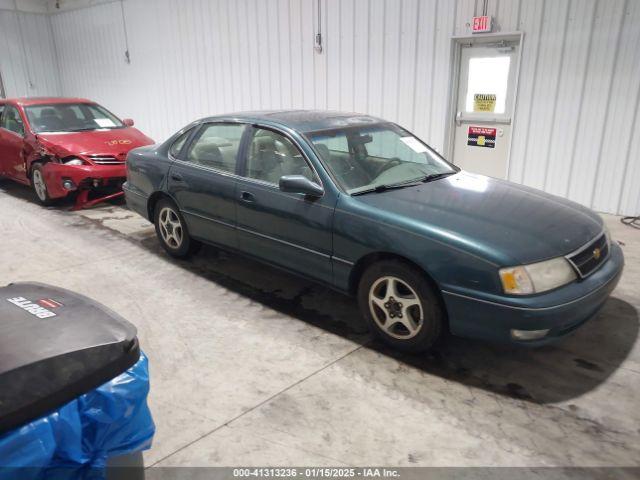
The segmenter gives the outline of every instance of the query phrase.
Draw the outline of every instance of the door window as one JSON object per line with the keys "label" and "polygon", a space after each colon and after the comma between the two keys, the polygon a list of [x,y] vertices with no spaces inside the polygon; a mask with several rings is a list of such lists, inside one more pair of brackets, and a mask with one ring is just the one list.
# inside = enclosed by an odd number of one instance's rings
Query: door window
{"label": "door window", "polygon": [[482,43],[462,46],[461,55],[458,109],[458,119],[495,119],[508,120],[512,109],[516,72],[518,48],[518,43],[501,41],[494,43]]}
{"label": "door window", "polygon": [[246,176],[272,184],[278,185],[281,177],[285,175],[302,175],[314,182],[318,182],[312,170],[297,147],[285,136],[270,130],[256,128],[247,154]]}
{"label": "door window", "polygon": [[495,56],[493,57],[475,57],[469,58],[468,71],[468,85],[465,109],[466,113],[477,112],[497,113],[501,114],[505,113],[511,56]]}
{"label": "door window", "polygon": [[192,142],[186,156],[186,161],[197,165],[231,173],[235,172],[237,155],[242,136],[245,129],[245,125],[239,124],[208,124],[203,127]]}
{"label": "door window", "polygon": [[185,143],[192,131],[192,129],[189,129],[177,138],[172,145],[169,151],[170,155],[175,158],[180,158],[180,154],[183,148]]}
{"label": "door window", "polygon": [[18,134],[22,137],[24,134],[24,127],[22,119],[19,114],[18,110],[14,106],[9,105],[3,113],[0,125],[1,127]]}

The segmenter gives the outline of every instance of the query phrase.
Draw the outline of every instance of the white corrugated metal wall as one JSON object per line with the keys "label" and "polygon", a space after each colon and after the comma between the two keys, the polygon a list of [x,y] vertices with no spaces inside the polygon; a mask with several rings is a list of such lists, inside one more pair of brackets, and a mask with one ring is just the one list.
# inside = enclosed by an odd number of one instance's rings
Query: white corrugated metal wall
{"label": "white corrugated metal wall", "polygon": [[57,71],[56,56],[50,22],[48,15],[41,13],[22,12],[7,8],[2,2],[0,6],[0,71],[7,96],[22,96],[57,95],[61,92]]}
{"label": "white corrugated metal wall", "polygon": [[[122,116],[132,116],[140,127],[159,141],[192,119],[205,115],[238,110],[280,108],[324,108],[356,111],[381,116],[410,128],[441,151],[445,148],[451,79],[452,35],[468,35],[470,18],[481,10],[483,0],[321,0],[324,52],[315,54],[312,41],[318,25],[317,0],[130,0],[123,1],[63,0],[59,11],[49,4],[63,94],[93,97]],[[510,179],[579,201],[600,211],[631,214],[640,211],[640,123],[637,116],[640,85],[640,0],[488,0],[488,10],[500,32],[523,31],[524,37],[509,175]],[[125,63],[125,24],[132,63]]]}

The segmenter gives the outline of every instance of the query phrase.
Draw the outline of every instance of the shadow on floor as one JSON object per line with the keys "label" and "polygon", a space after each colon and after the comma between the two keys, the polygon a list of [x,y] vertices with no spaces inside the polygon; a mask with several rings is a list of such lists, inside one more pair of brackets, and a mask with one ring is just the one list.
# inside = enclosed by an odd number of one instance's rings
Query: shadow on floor
{"label": "shadow on floor", "polygon": [[141,243],[145,248],[211,281],[273,309],[349,339],[425,372],[501,395],[541,404],[566,401],[580,396],[596,388],[614,373],[629,354],[638,337],[639,323],[638,312],[632,305],[612,296],[600,313],[572,335],[554,346],[535,348],[505,345],[496,345],[450,336],[431,352],[423,355],[407,355],[392,350],[371,337],[353,299],[311,282],[235,254],[228,253],[206,246],[192,260],[182,261],[171,260],[160,247],[155,237],[147,237]]}

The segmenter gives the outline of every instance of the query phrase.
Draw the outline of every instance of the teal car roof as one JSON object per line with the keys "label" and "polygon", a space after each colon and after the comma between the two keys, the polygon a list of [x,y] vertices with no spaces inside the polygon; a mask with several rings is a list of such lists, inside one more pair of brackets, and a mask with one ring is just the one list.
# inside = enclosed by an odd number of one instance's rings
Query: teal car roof
{"label": "teal car roof", "polygon": [[316,110],[275,110],[269,111],[241,112],[209,117],[202,121],[211,121],[230,120],[259,123],[288,128],[301,132],[308,132],[325,130],[344,127],[382,123],[387,121],[374,117],[356,113]]}

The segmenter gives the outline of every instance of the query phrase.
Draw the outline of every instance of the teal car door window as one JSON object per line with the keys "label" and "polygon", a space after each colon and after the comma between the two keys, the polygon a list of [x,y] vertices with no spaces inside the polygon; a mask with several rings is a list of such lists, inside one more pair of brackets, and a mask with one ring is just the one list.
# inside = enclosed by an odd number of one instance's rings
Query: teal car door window
{"label": "teal car door window", "polygon": [[247,177],[278,185],[280,177],[287,175],[301,175],[316,183],[320,183],[301,153],[291,140],[276,132],[264,129],[256,129],[247,153],[246,173]]}
{"label": "teal car door window", "polygon": [[245,126],[240,124],[218,124],[214,123],[203,127],[192,142],[186,156],[186,161],[204,167],[231,173],[235,173],[237,155]]}
{"label": "teal car door window", "polygon": [[174,158],[181,158],[181,153],[186,142],[191,134],[193,129],[189,129],[178,137],[171,146],[169,150],[169,154]]}

